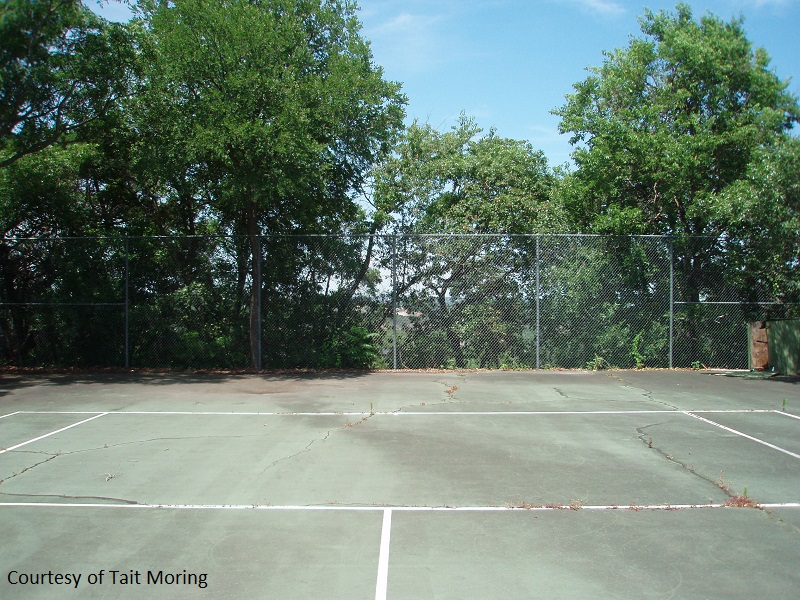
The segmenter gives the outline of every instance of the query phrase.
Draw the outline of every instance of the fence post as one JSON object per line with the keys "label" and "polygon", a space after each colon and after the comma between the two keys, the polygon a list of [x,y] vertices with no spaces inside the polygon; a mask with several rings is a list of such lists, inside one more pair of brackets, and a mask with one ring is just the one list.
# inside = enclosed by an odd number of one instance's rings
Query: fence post
{"label": "fence post", "polygon": [[672,369],[674,363],[673,358],[674,318],[674,247],[672,234],[668,236],[669,260],[670,263],[669,268],[670,279],[669,284],[669,368]]}
{"label": "fence post", "polygon": [[258,332],[257,341],[257,370],[263,370],[263,348],[262,344],[263,336],[262,307],[263,309],[263,248],[264,244],[259,232],[258,236],[257,269],[257,305],[257,328]]}
{"label": "fence post", "polygon": [[541,344],[540,340],[541,336],[540,315],[540,299],[541,295],[540,282],[540,239],[541,235],[537,233],[536,238],[536,368],[541,369],[540,354]]}
{"label": "fence post", "polygon": [[397,370],[397,296],[396,273],[396,234],[392,234],[391,239],[391,258],[392,280],[392,300],[393,312],[392,316],[393,328],[393,336],[392,340],[393,346],[393,369]]}
{"label": "fence post", "polygon": [[127,370],[130,366],[130,355],[129,332],[129,237],[126,232],[125,241],[125,289],[124,293],[125,303],[124,332],[125,358],[125,367]]}

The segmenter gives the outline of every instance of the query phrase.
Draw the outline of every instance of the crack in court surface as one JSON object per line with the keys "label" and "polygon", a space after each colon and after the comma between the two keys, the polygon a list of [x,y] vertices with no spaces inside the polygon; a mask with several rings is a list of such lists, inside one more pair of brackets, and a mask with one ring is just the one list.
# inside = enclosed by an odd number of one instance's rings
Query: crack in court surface
{"label": "crack in court surface", "polygon": [[258,477],[260,477],[280,463],[290,460],[310,451],[315,443],[326,441],[333,433],[358,426],[376,415],[388,415],[397,414],[410,408],[418,408],[424,406],[429,407],[450,404],[466,404],[462,401],[453,399],[454,394],[459,390],[458,386],[453,386],[447,382],[437,381],[439,383],[449,387],[445,392],[449,397],[442,401],[431,403],[426,403],[422,402],[406,404],[388,412],[374,413],[376,412],[363,413],[362,418],[353,423],[348,421],[342,426],[328,430],[324,436],[313,439],[302,449],[290,455],[282,457],[274,461],[266,467],[260,472]]}
{"label": "crack in court surface", "polygon": [[[61,456],[61,453],[52,453],[25,451],[20,451],[35,454],[50,454],[50,456],[46,459],[26,467],[20,471],[12,473],[11,475],[0,480],[0,484],[1,484],[11,479],[21,475],[41,465],[51,461]],[[11,452],[17,452],[16,450]]]}
{"label": "crack in court surface", "polygon": [[262,476],[269,470],[273,468],[280,463],[294,458],[310,451],[312,446],[317,442],[323,442],[329,438],[334,429],[328,430],[324,437],[312,439],[304,448],[297,452],[290,455],[279,458],[274,461],[260,472],[258,477]]}
{"label": "crack in court surface", "polygon": [[[75,495],[57,494],[35,494],[13,493],[0,492],[0,496],[15,497],[38,498],[54,498],[80,500],[96,500],[110,502],[116,502],[121,503],[120,506],[146,506],[146,505],[134,500],[112,497]],[[87,506],[91,506],[91,504],[87,504]]]}
{"label": "crack in court surface", "polygon": [[638,386],[626,380],[622,377],[614,373],[608,373],[608,377],[616,380],[624,384],[628,389],[636,390],[649,402],[670,408],[679,412],[680,408],[678,406],[662,400],[658,400],[653,397],[653,391]]}
{"label": "crack in court surface", "polygon": [[[313,439],[302,449],[290,455],[282,457],[274,461],[266,467],[259,473],[258,477],[260,477],[280,463],[290,460],[310,451],[315,443],[327,441],[333,433],[358,426],[373,417],[380,414],[384,416],[401,413],[405,409],[422,407],[423,406],[435,406],[447,404],[464,404],[464,401],[460,401],[449,399],[442,401],[428,404],[426,403],[415,403],[404,405],[392,411],[376,413],[375,412],[363,413],[362,418],[355,422],[347,422],[339,427],[328,430],[324,436]],[[454,390],[452,387],[444,392],[451,396],[459,389],[456,385]],[[444,382],[436,381],[444,385],[450,385]]]}
{"label": "crack in court surface", "polygon": [[674,455],[669,454],[655,444],[651,435],[646,430],[652,427],[657,427],[666,423],[654,423],[652,424],[635,428],[639,434],[638,439],[644,443],[648,448],[653,450],[665,459],[671,463],[680,466],[683,470],[707,483],[711,484],[715,489],[723,493],[729,498],[733,499],[737,496],[720,480],[717,480],[698,472],[693,465],[675,459]]}
{"label": "crack in court surface", "polygon": [[312,439],[304,448],[290,455],[279,458],[266,467],[259,473],[259,477],[280,463],[294,458],[310,451],[313,445],[318,442],[324,442],[334,433],[341,430],[355,427],[364,422],[375,415],[375,413],[371,413],[363,415],[361,419],[353,423],[349,422],[349,421],[339,427],[328,430],[324,436]]}

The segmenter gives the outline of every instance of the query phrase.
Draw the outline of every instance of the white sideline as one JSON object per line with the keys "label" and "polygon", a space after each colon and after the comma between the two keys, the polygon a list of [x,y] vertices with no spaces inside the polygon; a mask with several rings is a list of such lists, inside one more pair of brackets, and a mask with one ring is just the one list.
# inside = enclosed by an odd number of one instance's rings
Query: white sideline
{"label": "white sideline", "polygon": [[783,411],[773,410],[772,412],[789,417],[795,419],[800,420],[800,416],[789,413],[787,413]]}
{"label": "white sideline", "polygon": [[800,455],[760,439],[723,425],[711,420],[688,411],[681,411],[686,415],[717,427],[763,445],[770,448],[778,451],[795,458],[800,459]]}
{"label": "white sideline", "polygon": [[0,449],[0,454],[8,452],[29,444],[51,436],[64,431],[85,423],[106,415],[107,413],[101,413],[89,418],[40,436],[10,447],[2,449]]}

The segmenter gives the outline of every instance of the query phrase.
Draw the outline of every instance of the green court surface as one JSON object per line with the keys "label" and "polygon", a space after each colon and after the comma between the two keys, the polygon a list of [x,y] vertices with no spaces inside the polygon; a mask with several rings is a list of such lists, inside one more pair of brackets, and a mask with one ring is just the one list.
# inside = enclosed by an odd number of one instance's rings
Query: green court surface
{"label": "green court surface", "polygon": [[287,375],[122,374],[114,375],[4,374],[0,382],[0,598],[186,598],[349,599],[798,598],[800,582],[800,384],[791,380],[727,377],[719,373],[679,371],[611,371],[451,372]]}

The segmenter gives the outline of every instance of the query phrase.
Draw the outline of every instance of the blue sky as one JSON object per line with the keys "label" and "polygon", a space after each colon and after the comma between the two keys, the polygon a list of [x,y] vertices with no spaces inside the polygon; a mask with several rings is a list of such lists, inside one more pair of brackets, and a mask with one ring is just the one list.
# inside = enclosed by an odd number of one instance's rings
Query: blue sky
{"label": "blue sky", "polygon": [[[364,36],[371,41],[375,62],[384,68],[386,78],[401,82],[410,102],[407,107],[408,123],[415,119],[444,131],[455,124],[461,111],[475,118],[486,131],[494,126],[500,136],[527,140],[537,149],[544,151],[552,167],[569,161],[570,148],[567,135],[558,135],[558,119],[549,112],[562,105],[573,84],[586,78],[586,67],[602,65],[604,52],[627,46],[631,35],[641,36],[638,20],[644,8],[674,10],[675,2],[612,0],[358,0]],[[696,18],[710,12],[726,20],[743,15],[746,34],[755,47],[764,47],[772,59],[772,68],[783,81],[791,79],[790,91],[800,98],[800,0],[688,1]],[[128,14],[124,7],[112,0],[98,10],[108,18],[123,21]],[[97,7],[97,0],[86,0],[87,7]]]}

